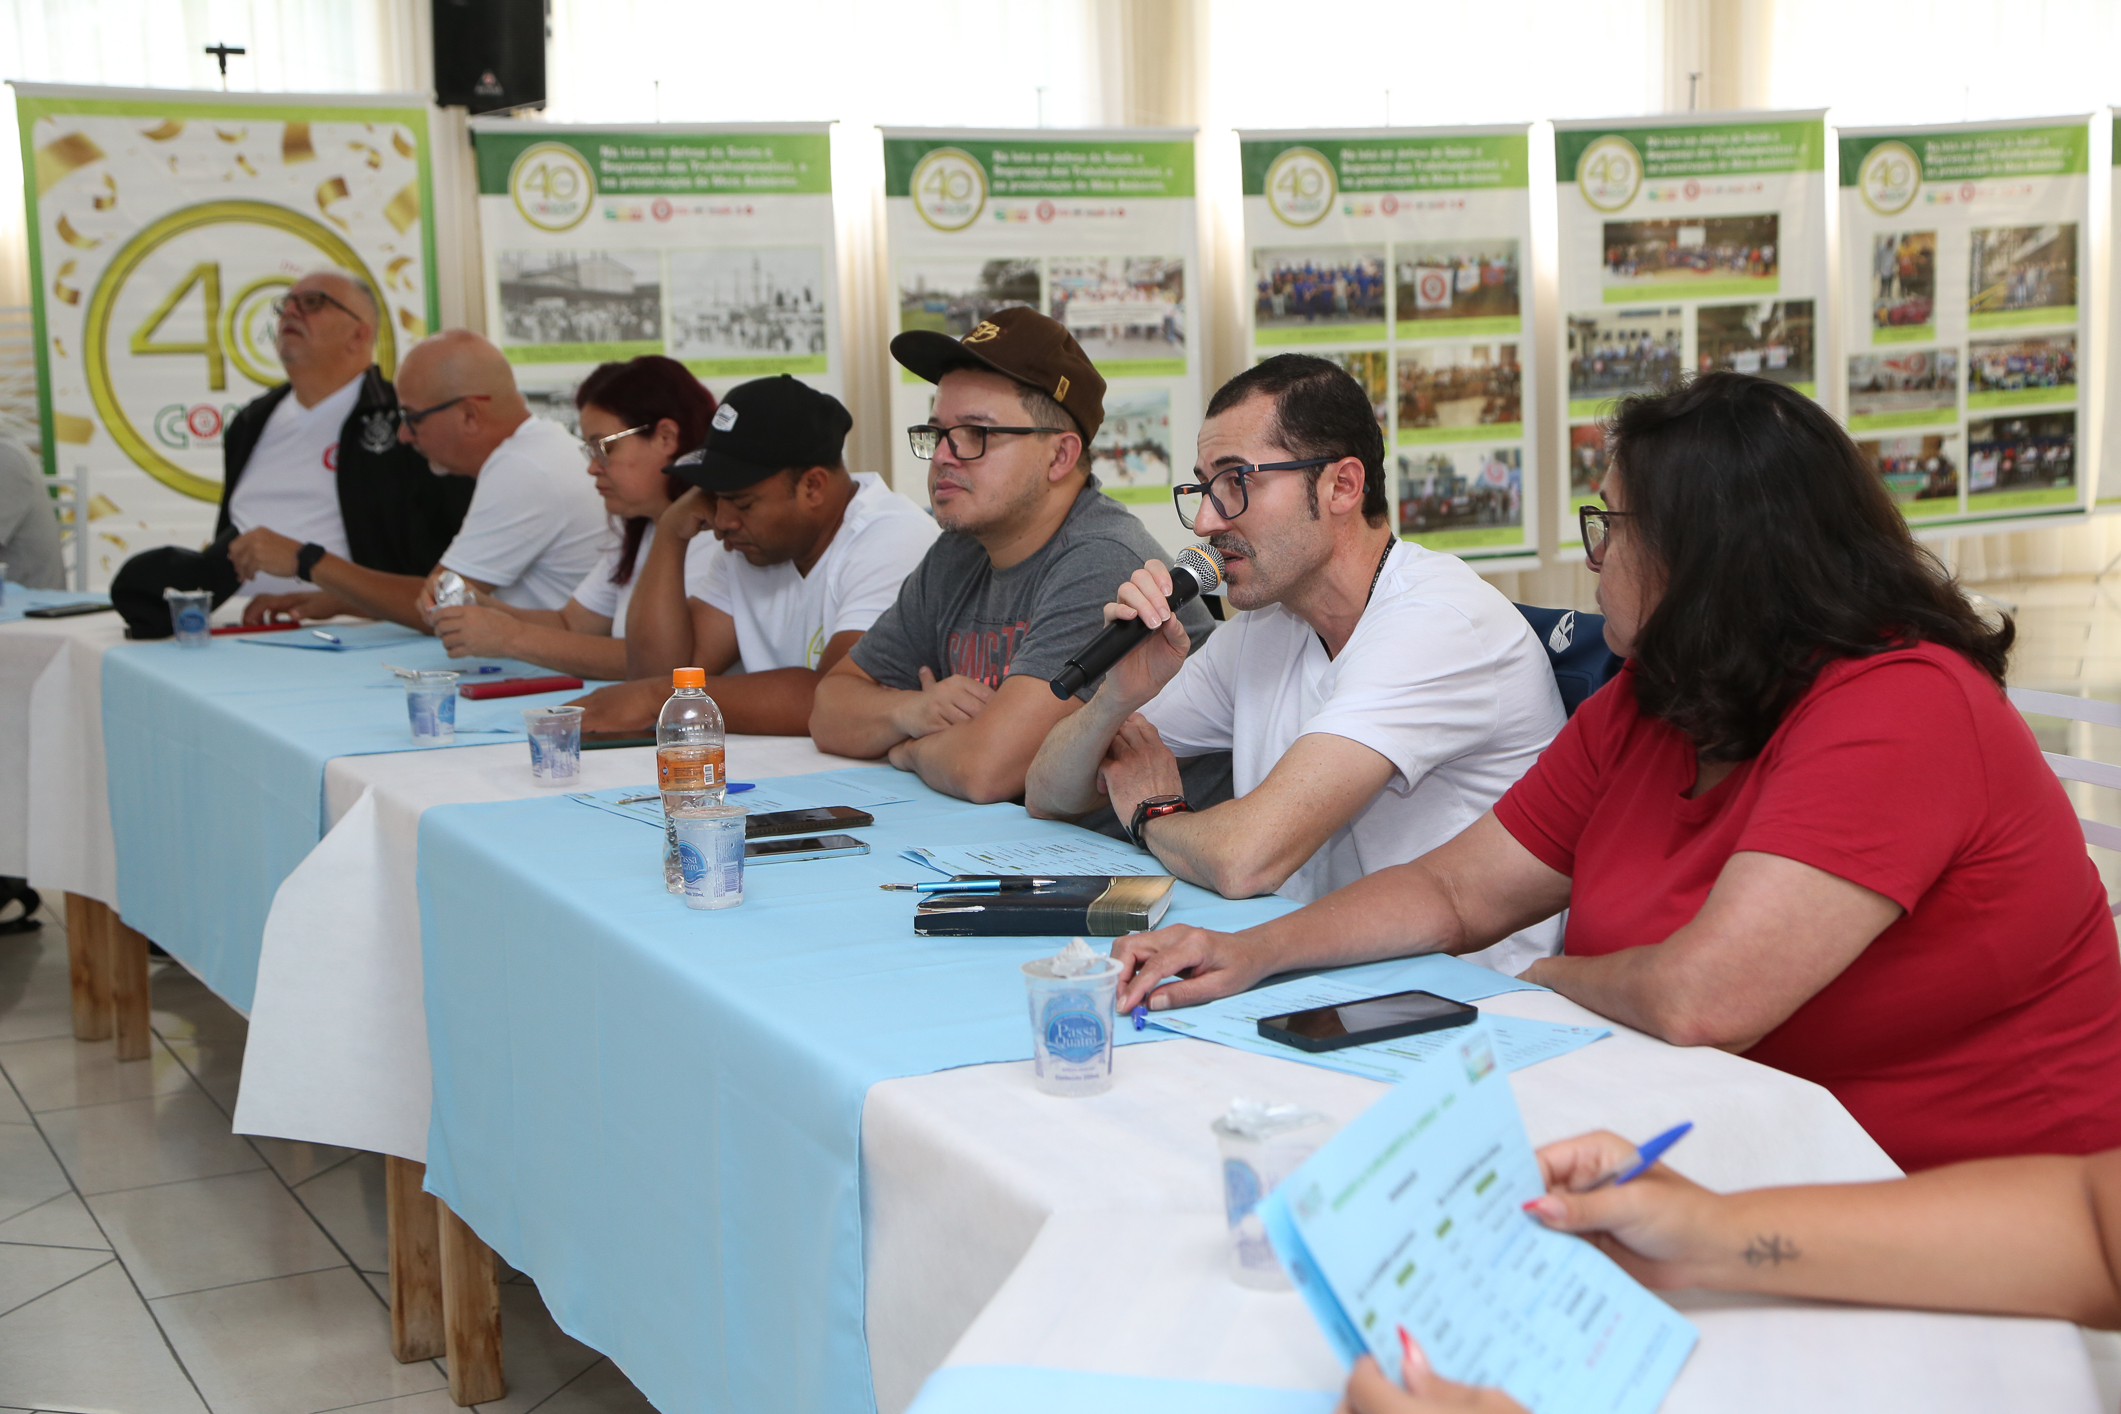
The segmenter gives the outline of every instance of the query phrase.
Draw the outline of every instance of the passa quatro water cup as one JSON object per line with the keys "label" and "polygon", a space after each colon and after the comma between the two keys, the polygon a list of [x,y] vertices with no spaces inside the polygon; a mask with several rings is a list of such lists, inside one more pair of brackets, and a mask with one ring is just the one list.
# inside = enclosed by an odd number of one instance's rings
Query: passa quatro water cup
{"label": "passa quatro water cup", "polygon": [[748,812],[734,805],[712,803],[680,806],[670,812],[670,822],[677,842],[684,900],[688,908],[708,910],[740,906],[744,898],[743,868]]}
{"label": "passa quatro water cup", "polygon": [[406,700],[412,734],[416,743],[439,745],[453,743],[459,674],[452,671],[422,671],[405,676]]}
{"label": "passa quatro water cup", "polygon": [[579,782],[581,775],[581,724],[585,709],[579,706],[554,706],[523,709],[533,780],[539,787],[570,788]]}
{"label": "passa quatro water cup", "polygon": [[211,643],[208,620],[212,609],[212,592],[208,590],[188,590],[165,588],[164,597],[169,606],[174,636],[180,645],[189,648],[203,648]]}
{"label": "passa quatro water cup", "polygon": [[1234,1099],[1228,1112],[1211,1123],[1218,1145],[1229,1236],[1231,1273],[1237,1284],[1261,1290],[1288,1290],[1292,1285],[1272,1248],[1256,1208],[1263,1199],[1330,1137],[1334,1127],[1328,1116],[1295,1106]]}
{"label": "passa quatro water cup", "polygon": [[1055,1096],[1082,1097],[1104,1092],[1112,1083],[1113,1024],[1119,963],[1108,955],[1095,953],[1082,939],[1075,939],[1058,954],[1020,964],[1026,981],[1033,1042],[1034,1073],[1038,1090]]}

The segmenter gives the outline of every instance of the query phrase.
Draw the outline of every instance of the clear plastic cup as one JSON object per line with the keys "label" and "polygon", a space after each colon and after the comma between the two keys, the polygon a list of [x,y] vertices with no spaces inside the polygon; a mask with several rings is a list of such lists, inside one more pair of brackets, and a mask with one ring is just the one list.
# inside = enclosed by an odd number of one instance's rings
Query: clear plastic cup
{"label": "clear plastic cup", "polygon": [[581,776],[581,724],[585,709],[579,706],[523,708],[533,781],[541,787],[568,788],[577,784]]}
{"label": "clear plastic cup", "polygon": [[739,906],[744,900],[743,873],[747,812],[739,806],[707,803],[679,807],[671,813],[670,822],[677,842],[683,897],[688,908],[710,910]]}
{"label": "clear plastic cup", "polygon": [[422,671],[405,678],[409,719],[414,740],[422,744],[448,744],[454,741],[457,692],[460,674],[450,671]]}
{"label": "clear plastic cup", "polygon": [[1334,1127],[1328,1116],[1290,1106],[1264,1106],[1241,1100],[1234,1103],[1230,1113],[1210,1123],[1220,1150],[1223,1192],[1230,1239],[1231,1276],[1239,1285],[1262,1290],[1288,1290],[1292,1285],[1274,1252],[1256,1206],[1331,1136]]}
{"label": "clear plastic cup", "polygon": [[210,645],[209,618],[212,608],[212,592],[208,590],[188,590],[165,588],[164,597],[169,606],[174,636],[180,645],[189,648],[202,648]]}
{"label": "clear plastic cup", "polygon": [[7,600],[7,578],[8,566],[4,561],[0,561],[0,606],[4,606]]}
{"label": "clear plastic cup", "polygon": [[1068,978],[1054,975],[1051,957],[1035,959],[1020,965],[1027,985],[1036,1085],[1042,1093],[1067,1097],[1085,1097],[1105,1092],[1112,1084],[1113,1025],[1119,962],[1108,956],[1100,958],[1098,969]]}

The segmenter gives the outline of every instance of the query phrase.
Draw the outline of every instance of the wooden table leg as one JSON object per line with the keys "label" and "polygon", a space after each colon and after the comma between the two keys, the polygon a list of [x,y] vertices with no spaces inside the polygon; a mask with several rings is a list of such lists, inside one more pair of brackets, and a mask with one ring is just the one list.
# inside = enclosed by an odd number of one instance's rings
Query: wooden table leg
{"label": "wooden table leg", "polygon": [[83,1042],[107,1039],[113,1034],[112,981],[108,933],[109,909],[100,901],[70,892],[66,894],[66,919],[74,1038]]}
{"label": "wooden table leg", "polygon": [[147,937],[125,924],[115,913],[106,911],[112,983],[111,987],[117,1060],[124,1061],[148,1060],[150,1053],[149,955]]}
{"label": "wooden table leg", "polygon": [[386,1154],[385,1164],[392,1353],[402,1363],[439,1357],[445,1353],[442,1282],[439,1247],[438,1203],[422,1189],[424,1164]]}
{"label": "wooden table leg", "polygon": [[450,1398],[462,1407],[497,1400],[507,1393],[502,1367],[498,1272],[494,1252],[442,1202],[434,1200],[439,1219],[443,1312]]}

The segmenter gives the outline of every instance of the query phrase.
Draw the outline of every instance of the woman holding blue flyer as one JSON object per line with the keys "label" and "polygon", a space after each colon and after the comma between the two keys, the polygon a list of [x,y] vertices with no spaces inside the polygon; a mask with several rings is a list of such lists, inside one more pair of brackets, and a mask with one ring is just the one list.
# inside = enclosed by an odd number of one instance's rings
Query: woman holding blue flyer
{"label": "woman holding blue flyer", "polygon": [[1610,647],[1629,660],[1495,807],[1448,844],[1241,934],[1178,927],[1119,939],[1122,1008],[1183,1006],[1240,991],[1272,973],[1430,952],[1466,953],[1568,908],[1564,954],[1534,962],[1523,977],[1672,1044],[1718,1046],[1825,1085],[1904,1169],[1991,1155],[2094,1152],[2121,1146],[2121,955],[2100,876],[2084,852],[2075,810],[2001,686],[2013,625],[1984,621],[1909,529],[1848,434],[1811,399],[1765,379],[1718,372],[1666,393],[1625,399],[1614,421],[1605,508],[1580,513]]}

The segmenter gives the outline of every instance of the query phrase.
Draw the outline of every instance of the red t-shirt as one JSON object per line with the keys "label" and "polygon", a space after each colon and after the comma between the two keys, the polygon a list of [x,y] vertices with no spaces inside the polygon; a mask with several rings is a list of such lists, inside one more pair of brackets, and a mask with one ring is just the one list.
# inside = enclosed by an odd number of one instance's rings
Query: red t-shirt
{"label": "red t-shirt", "polygon": [[1502,825],[1538,859],[1572,878],[1565,952],[1588,957],[1661,941],[1694,918],[1731,854],[1751,850],[1797,860],[1889,897],[1904,910],[1853,962],[1746,1055],[1828,1087],[1901,1167],[1913,1170],[1980,1156],[2093,1152],[2121,1146],[2121,953],[2098,872],[2086,855],[2075,811],[2023,720],[1989,678],[1954,651],[1924,645],[1830,664],[1789,711],[1762,752],[1697,799],[1685,798],[1697,775],[1694,746],[1675,727],[1639,713],[1632,666],[1583,705],[1534,767],[1495,807]]}

